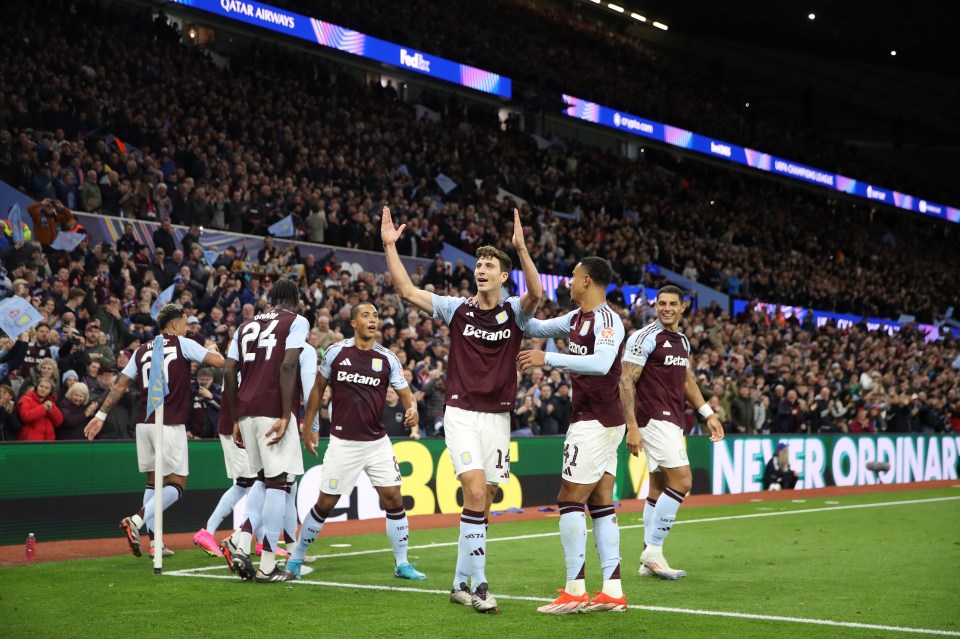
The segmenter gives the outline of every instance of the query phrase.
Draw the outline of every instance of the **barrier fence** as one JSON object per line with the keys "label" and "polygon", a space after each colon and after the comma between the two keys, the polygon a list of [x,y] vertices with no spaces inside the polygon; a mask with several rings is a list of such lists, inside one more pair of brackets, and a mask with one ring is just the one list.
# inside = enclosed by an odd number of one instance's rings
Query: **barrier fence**
{"label": "barrier fence", "polygon": [[[135,442],[101,442],[9,443],[0,445],[0,545],[19,543],[32,531],[42,541],[116,536],[119,519],[140,509],[145,478],[137,469]],[[883,434],[854,436],[836,435],[797,437],[730,437],[714,445],[705,437],[687,437],[686,446],[694,478],[693,494],[734,494],[761,490],[763,468],[778,441],[787,441],[792,467],[800,473],[799,488],[957,479],[960,435]],[[463,497],[443,440],[396,440],[394,447],[403,477],[402,490],[409,515],[459,512]],[[557,437],[516,439],[511,444],[511,481],[501,487],[493,507],[494,511],[554,504],[560,483],[563,438]],[[165,513],[165,528],[170,532],[192,532],[201,528],[228,485],[220,443],[215,441],[190,442],[190,476],[184,498]],[[376,493],[364,474],[352,494],[343,497],[329,520],[378,518],[384,515]],[[630,499],[647,495],[647,469],[645,457],[631,457],[621,445],[615,500]],[[307,455],[297,503],[301,516],[312,506],[319,489],[322,457],[327,441],[320,441],[320,459]],[[869,461],[888,461],[891,470],[877,474],[865,468]]]}

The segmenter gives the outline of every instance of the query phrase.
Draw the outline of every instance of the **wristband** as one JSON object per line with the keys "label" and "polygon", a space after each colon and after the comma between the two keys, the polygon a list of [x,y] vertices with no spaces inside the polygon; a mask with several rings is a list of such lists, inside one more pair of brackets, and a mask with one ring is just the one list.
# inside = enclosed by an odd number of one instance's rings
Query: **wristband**
{"label": "wristband", "polygon": [[715,414],[711,407],[706,403],[698,408],[698,413],[705,419]]}
{"label": "wristband", "polygon": [[101,421],[105,421],[107,418],[107,413],[103,412],[104,411],[100,410],[96,412],[95,417]]}

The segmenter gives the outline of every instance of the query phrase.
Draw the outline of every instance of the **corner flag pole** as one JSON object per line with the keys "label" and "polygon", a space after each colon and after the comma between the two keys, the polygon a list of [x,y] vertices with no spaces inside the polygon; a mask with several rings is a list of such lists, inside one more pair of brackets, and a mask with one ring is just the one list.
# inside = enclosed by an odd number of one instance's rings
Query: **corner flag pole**
{"label": "corner flag pole", "polygon": [[169,391],[166,378],[164,350],[164,339],[162,335],[157,335],[153,344],[146,417],[148,418],[151,410],[154,414],[155,469],[154,530],[155,534],[154,547],[154,574],[161,574],[163,559],[163,494],[164,464],[163,448],[164,430],[164,399]]}

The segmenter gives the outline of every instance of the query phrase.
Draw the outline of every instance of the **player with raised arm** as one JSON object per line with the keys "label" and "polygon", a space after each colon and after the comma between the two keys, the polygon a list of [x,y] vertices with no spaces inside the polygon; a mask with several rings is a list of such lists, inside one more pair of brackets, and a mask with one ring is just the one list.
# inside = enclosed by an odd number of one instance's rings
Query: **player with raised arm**
{"label": "player with raised arm", "polygon": [[630,453],[637,456],[642,448],[646,455],[650,474],[649,493],[643,510],[645,545],[641,558],[640,575],[653,575],[665,579],[677,579],[686,575],[685,571],[672,569],[665,560],[662,547],[685,496],[692,487],[692,476],[683,440],[684,402],[690,403],[706,421],[712,442],[720,441],[725,434],[721,422],[704,400],[695,380],[691,366],[689,341],[679,330],[681,318],[686,309],[682,289],[669,285],[658,290],[656,301],[658,320],[635,332],[627,340],[620,382],[620,396],[627,423],[626,443]]}
{"label": "player with raised arm", "polygon": [[[188,317],[180,304],[166,304],[160,310],[157,319],[163,339],[162,363],[170,392],[164,399],[164,424],[163,455],[165,465],[161,498],[164,511],[182,496],[189,472],[186,427],[192,415],[191,362],[218,368],[224,367],[224,358],[219,352],[203,348],[196,341],[185,338]],[[110,410],[127,391],[130,383],[142,378],[140,414],[136,429],[137,458],[140,471],[147,474],[147,483],[142,508],[135,514],[122,520],[120,526],[134,555],[141,556],[140,529],[145,526],[151,531],[155,511],[154,476],[156,450],[152,423],[146,423],[146,415],[150,369],[155,356],[154,341],[150,340],[139,347],[121,373],[117,382],[100,409],[84,428],[84,435],[91,441],[98,435]]]}
{"label": "player with raised arm", "polygon": [[517,384],[515,361],[521,345],[523,328],[535,312],[543,293],[539,276],[525,245],[518,210],[514,211],[513,244],[520,258],[527,290],[520,298],[501,299],[501,289],[509,276],[512,264],[508,255],[490,245],[477,248],[475,274],[477,294],[474,300],[435,295],[414,287],[398,254],[396,244],[406,225],[395,228],[388,208],[383,209],[381,234],[389,270],[401,298],[421,310],[441,319],[449,325],[451,343],[446,384],[444,423],[445,442],[463,491],[463,499],[457,561],[450,602],[474,607],[479,613],[498,610],[497,601],[490,595],[485,573],[486,555],[486,526],[491,505],[499,484],[509,482],[510,415],[514,408]]}
{"label": "player with raised arm", "polygon": [[[537,609],[540,613],[561,614],[596,611],[626,611],[627,605],[620,578],[620,533],[612,500],[617,468],[617,451],[626,427],[618,389],[625,332],[621,319],[606,303],[606,290],[614,275],[607,259],[591,256],[582,259],[575,268],[570,282],[571,298],[580,308],[561,317],[545,321],[531,319],[524,333],[529,336],[569,339],[569,353],[546,353],[534,350],[521,352],[518,359],[521,371],[544,365],[570,371],[573,390],[572,420],[565,437],[560,491],[558,497],[560,537],[566,564],[566,585],[554,601]],[[585,561],[587,528],[584,511],[588,504],[592,519],[595,544],[600,560],[603,584],[591,599],[586,590]]]}
{"label": "player with raised arm", "polygon": [[393,353],[374,340],[379,322],[378,310],[372,303],[362,302],[351,308],[351,324],[355,332],[354,337],[334,344],[326,352],[308,400],[306,416],[302,426],[304,445],[316,457],[317,434],[310,427],[320,410],[321,400],[328,384],[332,390],[330,443],[324,455],[320,494],[303,523],[297,543],[287,564],[287,571],[298,579],[307,550],[321,531],[325,521],[341,497],[351,494],[361,471],[366,473],[384,505],[386,512],[386,531],[394,552],[396,577],[415,580],[426,579],[425,575],[408,562],[409,526],[401,495],[401,473],[382,418],[388,387],[394,387],[405,407],[405,423],[408,427],[419,423],[416,401],[402,373],[402,365]]}
{"label": "player with raised arm", "polygon": [[[283,279],[275,283],[271,291],[272,309],[257,315],[241,324],[234,336],[227,356],[224,394],[230,411],[235,416],[234,437],[236,444],[246,448],[249,466],[266,485],[262,514],[264,537],[260,568],[254,576],[249,553],[253,530],[248,519],[244,524],[237,545],[230,538],[221,544],[221,549],[242,577],[263,583],[285,581],[289,578],[277,565],[276,550],[283,527],[288,490],[288,474],[302,472],[303,464],[296,429],[288,429],[297,382],[299,361],[309,328],[307,320],[296,313],[299,307],[299,289],[294,281]],[[239,389],[237,381],[238,371],[240,375]]]}

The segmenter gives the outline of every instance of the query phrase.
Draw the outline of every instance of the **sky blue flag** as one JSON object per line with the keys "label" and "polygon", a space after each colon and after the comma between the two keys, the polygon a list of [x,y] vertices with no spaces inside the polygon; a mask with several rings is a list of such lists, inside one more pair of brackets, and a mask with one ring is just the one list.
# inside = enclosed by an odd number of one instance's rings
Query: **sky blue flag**
{"label": "sky blue flag", "polygon": [[43,321],[43,317],[25,298],[14,296],[0,302],[0,328],[7,336],[14,338]]}
{"label": "sky blue flag", "polygon": [[168,303],[172,300],[175,284],[172,284],[162,291],[151,307],[151,316],[156,322],[160,311],[164,304]]}
{"label": "sky blue flag", "polygon": [[293,237],[295,232],[292,213],[274,224],[268,227],[268,231],[272,236],[279,237]]}
{"label": "sky blue flag", "polygon": [[153,343],[152,360],[150,371],[148,390],[148,395],[145,419],[149,419],[150,415],[159,407],[163,404],[164,398],[169,392],[164,366],[164,339],[162,335],[157,335]]}
{"label": "sky blue flag", "polygon": [[450,193],[453,190],[458,186],[454,180],[442,173],[439,173],[435,179],[438,185],[443,191],[446,194]]}
{"label": "sky blue flag", "polygon": [[73,251],[86,238],[86,234],[81,233],[60,231],[51,246],[51,248],[58,250],[63,250],[69,252]]}
{"label": "sky blue flag", "polygon": [[203,254],[208,265],[212,267],[215,262],[219,259],[220,253],[216,251],[212,250],[204,250]]}
{"label": "sky blue flag", "polygon": [[18,203],[14,203],[10,211],[8,220],[12,235],[12,238],[15,243],[24,243],[24,235],[21,209]]}

